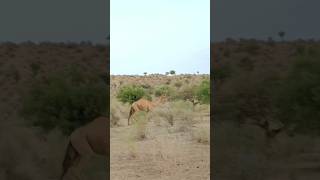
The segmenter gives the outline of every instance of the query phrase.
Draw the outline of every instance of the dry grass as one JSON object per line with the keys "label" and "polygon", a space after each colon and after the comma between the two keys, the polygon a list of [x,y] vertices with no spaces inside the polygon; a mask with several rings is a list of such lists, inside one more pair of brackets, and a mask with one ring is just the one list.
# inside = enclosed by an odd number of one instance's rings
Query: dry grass
{"label": "dry grass", "polygon": [[134,127],[134,131],[133,136],[137,141],[142,140],[146,138],[147,138],[146,130],[148,121],[147,113],[142,111],[135,113],[134,117],[135,123],[133,125]]}
{"label": "dry grass", "polygon": [[22,127],[5,127],[1,129],[1,143],[0,152],[2,155],[0,165],[2,179],[28,179],[32,180],[43,179],[43,180],[48,179],[57,178],[61,171],[61,164],[64,153],[61,149],[64,149],[65,143],[65,138],[58,132],[52,132],[47,136],[42,138],[33,133],[36,131],[34,130]]}
{"label": "dry grass", "polygon": [[[112,126],[111,131],[111,165],[111,179],[120,180],[131,179],[137,179],[141,180],[148,179],[164,180],[195,179],[209,179],[210,174],[209,169],[210,148],[209,143],[209,106],[205,105],[197,106],[194,111],[191,103],[184,101],[170,101],[157,107],[152,111],[148,113],[142,112],[136,113],[133,118],[133,125],[127,126],[127,120],[129,113],[129,105],[118,102],[116,98],[112,97],[111,106],[112,113],[117,114],[117,118],[118,126]],[[118,88],[131,83],[134,84],[152,85],[151,87],[164,84],[170,79],[170,85],[174,89],[178,89],[183,88],[184,84],[178,85],[174,82],[183,82],[182,79],[196,79],[198,83],[202,78],[199,76],[174,76],[168,77],[164,76],[154,75],[140,77],[130,76],[113,76],[111,80],[114,85],[121,81],[121,86],[115,86],[114,97]]]}
{"label": "dry grass", "polygon": [[210,129],[207,128],[209,127],[201,127],[201,128],[194,130],[193,134],[192,134],[194,139],[198,142],[201,143],[205,144],[209,144],[210,142]]}
{"label": "dry grass", "polygon": [[[310,161],[307,157],[315,157],[317,150],[320,146],[315,146],[317,139],[313,139],[309,137],[298,135],[294,137],[290,137],[285,134],[280,134],[269,142],[260,128],[253,126],[241,126],[241,127],[229,122],[224,122],[222,123],[215,123],[213,144],[214,150],[214,167],[213,177],[217,179],[241,179],[252,180],[257,179],[266,180],[277,179],[290,180],[295,177],[299,179],[304,177],[318,167],[316,159]],[[317,175],[312,174],[311,179],[314,179]]]}

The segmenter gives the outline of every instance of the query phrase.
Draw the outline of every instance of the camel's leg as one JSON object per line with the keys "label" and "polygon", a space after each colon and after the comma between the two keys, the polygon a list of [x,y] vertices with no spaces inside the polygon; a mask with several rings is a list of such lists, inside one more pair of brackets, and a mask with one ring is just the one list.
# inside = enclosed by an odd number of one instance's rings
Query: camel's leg
{"label": "camel's leg", "polygon": [[79,174],[78,170],[76,166],[72,166],[74,167],[70,167],[68,171],[63,178],[63,180],[80,180],[82,179],[80,175]]}
{"label": "camel's leg", "polygon": [[73,146],[71,142],[70,141],[67,147],[65,158],[63,162],[63,172],[60,179],[63,180],[79,180],[83,179],[81,173],[86,161],[88,160],[90,156],[84,156],[80,155],[76,149]]}
{"label": "camel's leg", "polygon": [[132,107],[131,107],[128,119],[128,127],[130,124],[130,119],[133,115],[135,113],[135,109]]}
{"label": "camel's leg", "polygon": [[130,124],[130,120],[131,116],[129,114],[128,123],[128,127]]}
{"label": "camel's leg", "polygon": [[90,160],[90,156],[82,156],[81,160],[79,162],[76,166],[76,168],[75,166],[77,172],[76,176],[77,176],[79,180],[84,179],[83,177],[84,173],[83,175],[83,168],[84,170],[86,166]]}
{"label": "camel's leg", "polygon": [[149,111],[147,111],[146,117],[146,121],[149,122],[150,118]]}
{"label": "camel's leg", "polygon": [[70,141],[69,144],[68,144],[65,156],[63,163],[63,171],[61,176],[60,179],[63,180],[65,175],[66,175],[71,167],[78,163],[79,163],[80,157],[79,153],[78,153],[72,145]]}
{"label": "camel's leg", "polygon": [[73,166],[69,168],[69,170],[65,175],[63,180],[80,180],[84,179],[83,169],[86,167],[87,162],[89,162],[90,158],[89,156],[79,156],[78,160],[77,158],[77,163],[73,164]]}

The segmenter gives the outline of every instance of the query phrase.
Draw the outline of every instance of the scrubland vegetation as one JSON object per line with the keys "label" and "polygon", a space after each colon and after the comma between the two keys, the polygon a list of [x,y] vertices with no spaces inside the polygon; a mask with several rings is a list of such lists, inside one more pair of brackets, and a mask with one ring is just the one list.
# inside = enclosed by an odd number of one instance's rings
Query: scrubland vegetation
{"label": "scrubland vegetation", "polygon": [[[0,95],[1,123],[0,150],[1,154],[0,163],[0,179],[7,180],[46,180],[59,179],[62,168],[62,163],[65,153],[68,136],[72,130],[91,120],[96,115],[105,114],[107,107],[106,100],[107,86],[106,69],[108,53],[106,45],[94,45],[89,42],[75,43],[55,43],[45,42],[37,44],[30,42],[17,44],[8,42],[0,44],[0,85],[1,91]],[[105,169],[106,165],[105,158],[93,158],[93,160],[83,172],[84,179],[103,179],[106,173]]]}
{"label": "scrubland vegetation", "polygon": [[248,40],[242,39],[238,41],[229,39],[224,42],[213,44],[211,52],[214,74],[213,114],[214,118],[213,125],[214,139],[212,140],[214,149],[213,159],[214,159],[213,177],[217,179],[271,179],[293,180],[300,179],[316,179],[320,176],[318,172],[320,153],[319,140],[319,108],[320,66],[320,43],[316,41],[308,41],[300,40],[289,42],[274,42],[271,38],[267,41]]}
{"label": "scrubland vegetation", "polygon": [[[111,102],[110,113],[111,179],[208,179],[210,175],[209,168],[210,123],[213,124],[213,168],[212,176],[217,179],[254,179],[269,180],[318,179],[320,154],[319,139],[320,54],[320,43],[316,41],[302,41],[284,42],[245,40],[236,41],[230,39],[224,42],[213,44],[211,55],[214,71],[214,84],[209,84],[209,75],[193,74],[178,75],[171,70],[166,73],[172,75],[148,74],[147,70],[144,76],[111,76],[110,89]],[[0,151],[3,158],[0,159],[0,179],[33,179],[57,179],[60,174],[67,138],[71,131],[91,120],[93,116],[104,115],[108,107],[105,103],[108,81],[105,70],[106,65],[107,49],[101,45],[95,45],[85,42],[79,44],[69,43],[45,43],[37,44],[27,42],[22,44],[6,43],[0,44],[0,96],[1,122]],[[167,95],[168,101],[148,113],[140,112],[134,115],[134,123],[128,127],[127,122],[131,103],[142,97],[154,101],[162,95]],[[104,159],[96,159],[84,173],[87,178],[96,179],[104,176]],[[209,96],[213,95],[213,112],[210,111]],[[214,117],[213,122],[209,120],[210,112]],[[210,95],[209,86],[214,92]]]}
{"label": "scrubland vegetation", "polygon": [[[111,112],[110,116],[111,122],[111,138],[110,142],[111,152],[111,179],[209,179],[210,175],[210,121],[209,117],[210,113],[210,86],[209,75],[175,75],[171,72],[172,76],[160,75],[130,76],[111,76],[111,83],[112,92],[111,99]],[[167,97],[167,101],[157,106],[149,112],[140,111],[133,115],[133,124],[128,127],[127,122],[131,104],[141,98],[145,98],[153,102],[163,96]]]}

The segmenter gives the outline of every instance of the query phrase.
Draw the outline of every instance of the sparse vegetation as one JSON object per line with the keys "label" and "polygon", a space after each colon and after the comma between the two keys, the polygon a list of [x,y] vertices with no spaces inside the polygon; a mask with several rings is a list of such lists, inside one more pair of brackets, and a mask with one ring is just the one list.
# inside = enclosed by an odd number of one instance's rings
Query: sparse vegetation
{"label": "sparse vegetation", "polygon": [[45,82],[41,81],[37,81],[30,90],[29,94],[25,96],[21,112],[23,116],[35,126],[41,127],[47,132],[55,128],[61,129],[63,133],[68,134],[78,127],[88,122],[97,117],[105,114],[107,106],[106,100],[106,86],[97,74],[89,74],[85,73],[78,67],[72,67],[63,72],[49,75]]}
{"label": "sparse vegetation", "polygon": [[[0,179],[14,179],[36,180],[59,179],[61,172],[61,166],[64,156],[68,132],[79,125],[91,120],[91,116],[97,112],[106,112],[106,101],[107,89],[106,82],[97,76],[100,74],[106,74],[105,70],[106,65],[107,47],[104,47],[105,51],[100,51],[91,44],[84,44],[74,43],[74,49],[67,48],[68,43],[58,43],[44,42],[40,43],[26,42],[18,43],[4,42],[0,44],[0,73],[2,76],[1,80],[0,106],[2,114],[2,119],[0,141],[0,151],[3,156],[0,160]],[[94,158],[84,169],[84,178],[99,179],[105,177],[105,158]],[[73,66],[81,68],[81,72],[77,75],[66,72],[68,68]],[[95,54],[100,55],[95,58],[90,57]],[[52,122],[56,116],[57,122]],[[44,127],[51,129],[46,131]],[[86,61],[81,60],[84,56]],[[24,109],[24,113],[20,112]]]}
{"label": "sparse vegetation", "polygon": [[[296,169],[303,168],[311,162],[299,157],[317,150],[314,141],[318,141],[320,127],[317,119],[320,117],[317,109],[319,105],[318,92],[320,81],[319,50],[319,42],[298,40],[294,42],[284,42],[285,33],[280,33],[280,37],[283,42],[279,43],[270,40],[267,42],[255,40],[246,40],[234,41],[227,45],[223,43],[213,44],[212,58],[220,57],[219,61],[213,61],[214,73],[214,105],[213,112],[215,120],[215,136],[216,158],[214,164],[218,167],[222,167],[216,169],[216,178],[222,179],[226,177],[237,179],[277,179],[279,171],[272,166],[276,165],[288,167],[288,174]],[[219,56],[219,53],[226,51],[230,52],[229,57]],[[251,159],[249,164],[243,163],[242,159]],[[301,170],[301,177],[307,174],[307,171]],[[315,169],[317,165],[310,165],[310,169]],[[233,173],[230,174],[229,168],[233,169]],[[291,167],[291,163],[299,167]],[[251,173],[255,171],[260,173]]]}
{"label": "sparse vegetation", "polygon": [[134,85],[130,86],[123,86],[119,91],[117,95],[117,98],[123,103],[127,103],[131,104],[136,101],[143,97],[147,96],[145,91],[142,87]]}
{"label": "sparse vegetation", "polygon": [[196,95],[199,100],[199,102],[205,104],[209,104],[210,102],[210,82],[211,81],[205,80],[203,81],[202,81],[197,90]]}
{"label": "sparse vegetation", "polygon": [[[137,169],[149,169],[159,170],[160,169],[164,172],[176,172],[164,175],[168,179],[185,179],[185,177],[201,177],[206,180],[209,176],[209,126],[209,104],[201,104],[201,107],[194,109],[192,104],[179,96],[185,88],[190,86],[195,87],[193,95],[205,99],[209,76],[207,75],[192,75],[188,74],[182,75],[169,76],[157,74],[150,74],[147,76],[111,76],[111,86],[114,86],[114,94],[111,100],[111,116],[115,117],[111,122],[111,137],[110,141],[111,145],[111,177],[113,179],[130,176],[129,171],[124,171],[116,167],[120,165],[130,170]],[[129,103],[123,104],[119,98],[116,98],[123,89],[134,86],[139,87],[140,91],[144,91],[144,95],[150,95],[155,102],[160,97],[164,95],[170,100],[159,104],[149,112],[140,111],[132,117],[130,125],[127,125],[130,107]],[[156,171],[149,175],[142,173],[140,178],[154,179],[161,175]],[[188,168],[191,173],[176,173]],[[189,166],[195,166],[200,168],[203,173],[199,172],[199,168],[190,169]],[[117,86],[118,82],[123,82],[123,86]],[[132,160],[136,161],[129,167],[128,165]],[[149,163],[155,164],[151,168]],[[190,83],[184,83],[186,79]]]}
{"label": "sparse vegetation", "polygon": [[41,68],[41,65],[38,63],[31,63],[30,67],[32,72],[32,76],[34,77],[37,76]]}
{"label": "sparse vegetation", "polygon": [[142,140],[146,138],[147,138],[146,132],[146,128],[148,121],[147,113],[143,111],[140,111],[136,113],[135,116],[136,123],[134,123],[135,135],[134,135],[136,140]]}
{"label": "sparse vegetation", "polygon": [[166,96],[171,96],[173,93],[173,89],[166,85],[164,85],[156,87],[155,92],[156,93],[154,93],[156,97],[163,96],[163,95]]}
{"label": "sparse vegetation", "polygon": [[182,82],[178,81],[179,82],[175,82],[174,86],[175,84],[175,87],[179,88],[183,85]]}
{"label": "sparse vegetation", "polygon": [[209,144],[210,142],[210,129],[206,128],[208,127],[203,127],[201,128],[200,128],[196,130],[194,130],[193,135],[193,137],[197,142],[205,144]]}
{"label": "sparse vegetation", "polygon": [[281,120],[287,124],[295,125],[297,131],[305,134],[320,135],[320,125],[319,121],[320,115],[318,108],[320,105],[320,63],[319,59],[320,55],[320,49],[315,52],[310,54],[302,54],[298,56],[295,62],[290,66],[288,74],[285,78],[280,86],[279,91],[280,91],[276,98],[279,111],[277,115]]}

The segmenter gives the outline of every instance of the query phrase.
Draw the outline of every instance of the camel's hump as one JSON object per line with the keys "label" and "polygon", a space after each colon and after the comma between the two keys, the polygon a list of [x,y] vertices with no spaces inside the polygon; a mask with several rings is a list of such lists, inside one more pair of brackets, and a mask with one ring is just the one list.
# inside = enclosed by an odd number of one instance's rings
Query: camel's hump
{"label": "camel's hump", "polygon": [[80,154],[84,155],[93,153],[96,151],[101,151],[99,146],[105,145],[107,142],[107,134],[106,134],[108,119],[104,117],[99,117],[94,120],[86,125],[77,129],[71,134],[70,139],[71,143],[77,150]]}

